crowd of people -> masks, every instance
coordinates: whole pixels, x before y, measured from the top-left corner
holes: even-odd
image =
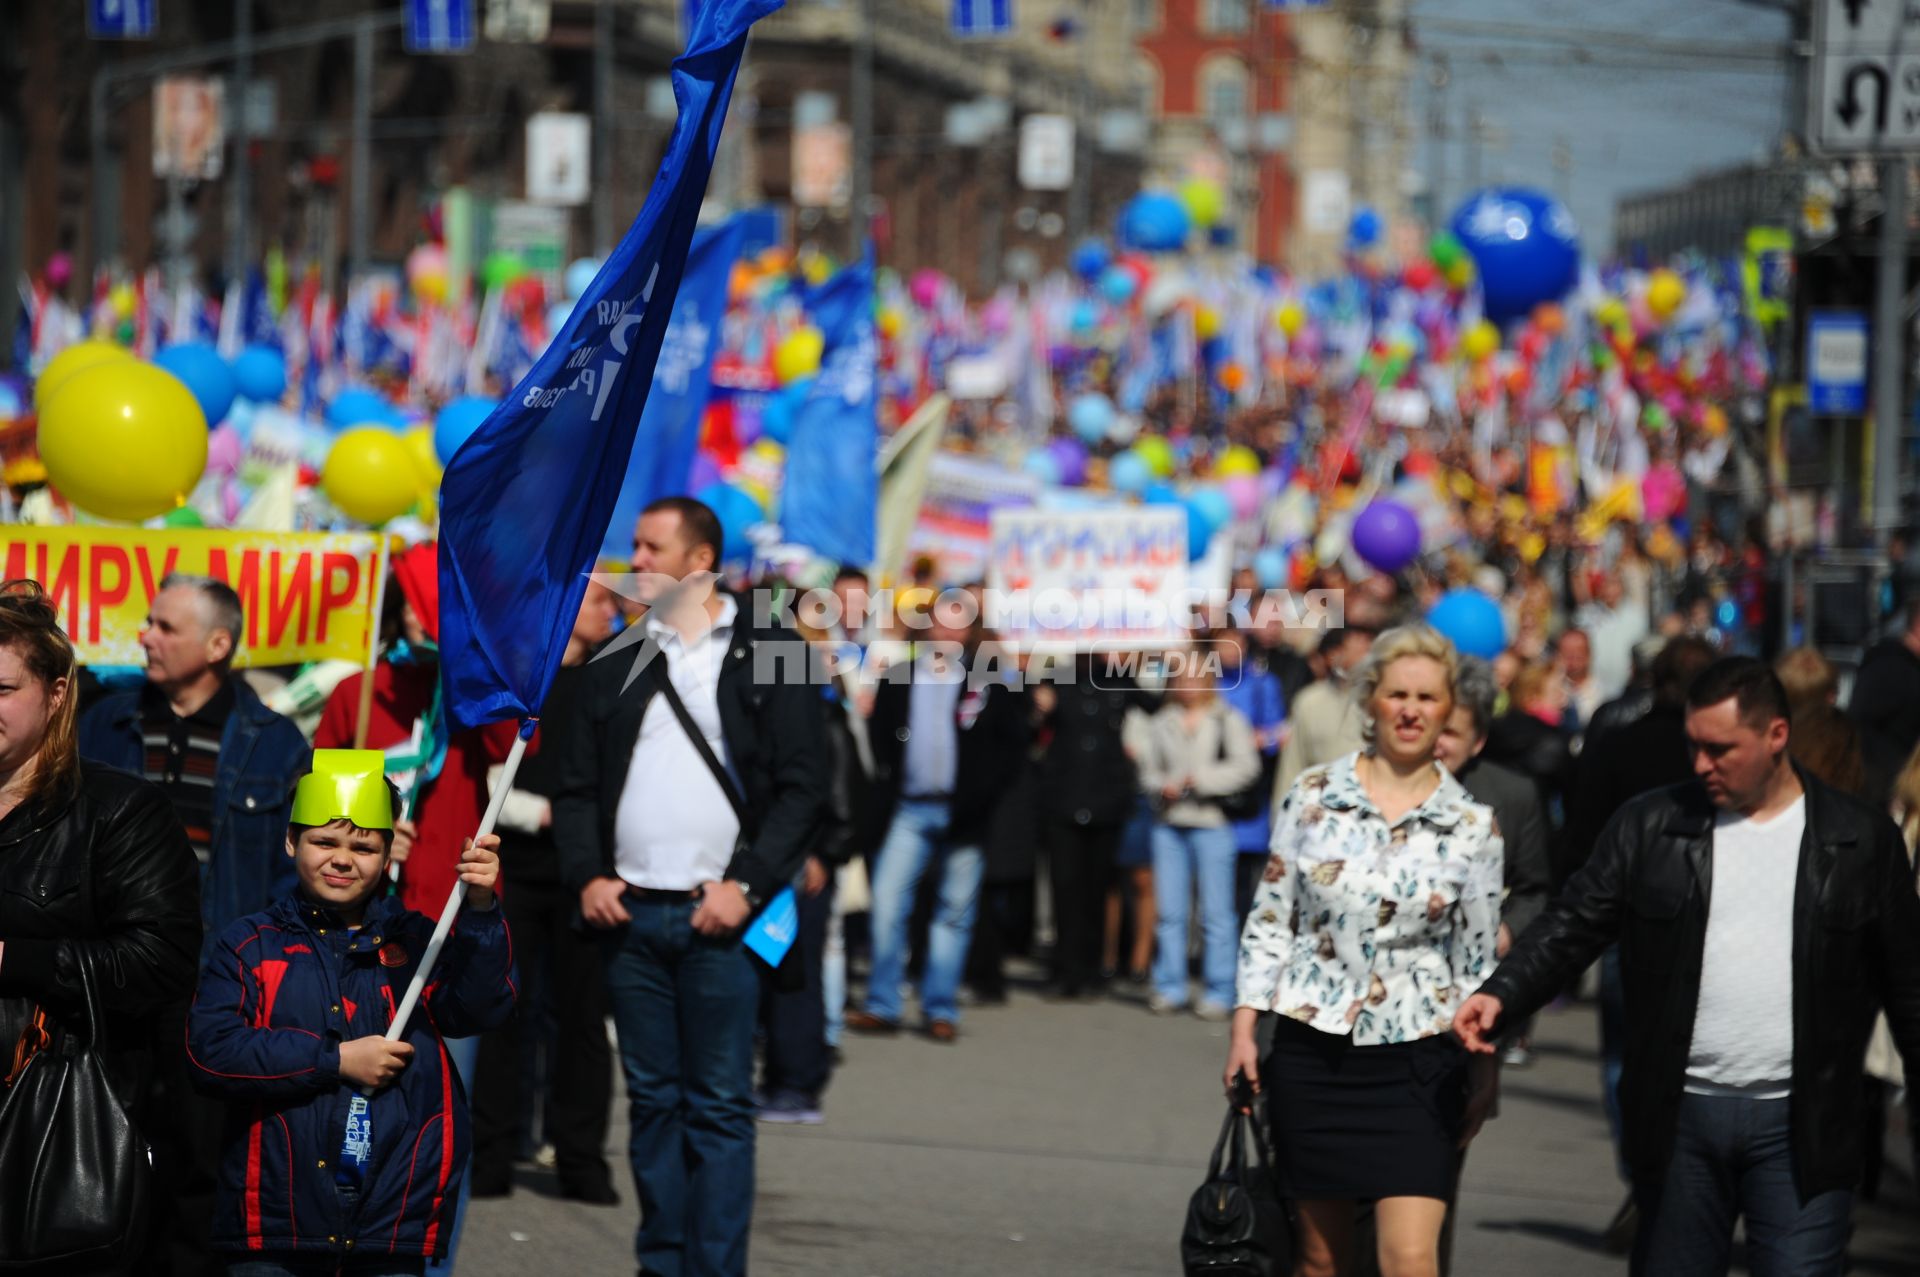
[[[1158,665],[1092,652],[1054,663],[1001,647],[980,588],[951,588],[891,611],[854,569],[833,581],[834,622],[787,627],[718,575],[723,530],[701,502],[673,497],[649,505],[635,528],[635,599],[592,584],[497,838],[470,840],[512,735],[503,727],[450,733],[435,712],[438,600],[431,542],[395,559],[381,664],[334,687],[309,735],[265,704],[233,662],[245,627],[238,597],[220,581],[178,575],[161,582],[144,635],[145,680],[128,692],[92,687],[36,584],[0,592],[7,857],[0,974],[8,1037],[28,1041],[33,1006],[67,1014],[91,980],[111,1029],[99,1048],[153,1149],[156,1210],[120,1263],[152,1272],[301,1271],[302,1256],[376,1251],[395,1273],[451,1263],[464,1198],[513,1192],[515,1161],[550,1156],[563,1197],[612,1206],[623,1194],[603,1155],[611,1103],[610,1017],[625,1078],[642,1272],[744,1272],[752,1211],[755,1122],[821,1123],[844,1035],[918,1031],[964,1050],[963,1013],[1006,999],[1013,955],[1035,959],[1059,999],[1134,994],[1152,1013],[1233,1022],[1228,1069],[1265,1089],[1282,1183],[1300,1211],[1304,1274],[1352,1271],[1355,1202],[1369,1201],[1381,1273],[1433,1273],[1462,1149],[1494,1107],[1500,1069],[1528,1064],[1528,1018],[1598,965],[1606,1101],[1629,1198],[1611,1231],[1642,1273],[1722,1272],[1734,1215],[1781,1272],[1838,1272],[1853,1185],[1876,1192],[1887,1101],[1920,1037],[1920,909],[1909,851],[1920,820],[1920,605],[1862,663],[1843,712],[1834,667],[1806,647],[1761,662],[1714,620],[1671,609],[1629,552],[1569,551],[1497,592],[1515,639],[1494,661],[1473,660],[1421,620],[1436,584],[1420,571],[1352,580],[1330,567],[1309,584],[1345,591],[1345,624],[1321,631],[1225,621]],[[470,887],[456,942],[403,1038],[383,1040],[434,913],[457,879]],[[405,1104],[371,1104],[357,1162],[338,1144],[351,1090],[396,1086]],[[741,935],[791,888],[790,948],[757,952]],[[763,655],[799,642],[812,655],[771,679]],[[1854,1079],[1880,1006],[1866,1106]],[[1508,581],[1491,562],[1464,568],[1488,587]],[[1266,1012],[1280,1025],[1264,1052],[1254,1030]]]

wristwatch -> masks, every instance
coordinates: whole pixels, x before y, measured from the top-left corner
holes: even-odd
[[[751,910],[757,909],[761,903],[757,894],[748,882],[741,879],[727,880],[738,889]]]

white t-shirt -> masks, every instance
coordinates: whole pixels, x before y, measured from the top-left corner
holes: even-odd
[[[1789,1094],[1793,1059],[1792,987],[1793,910],[1806,813],[1804,794],[1785,810],[1764,822],[1723,811],[1717,819],[1713,837],[1712,886],[1698,1001],[1686,1075],[1687,1090],[1776,1098]]]

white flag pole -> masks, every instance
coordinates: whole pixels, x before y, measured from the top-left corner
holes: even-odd
[[[464,902],[465,885],[456,879],[452,892],[441,914],[418,969],[398,1006],[385,1036],[390,1042],[400,1039]],[[529,733],[524,732],[516,736],[497,781],[475,837],[476,841],[492,833],[526,750]]]

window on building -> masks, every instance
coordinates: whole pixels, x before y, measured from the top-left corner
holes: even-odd
[[[1250,25],[1250,0],[1204,0],[1202,8],[1202,30],[1211,33],[1233,33],[1247,31]]]
[[[1130,29],[1135,35],[1156,31],[1160,25],[1161,0],[1129,0],[1129,11]]]
[[[1201,75],[1203,109],[1208,120],[1217,128],[1229,123],[1244,124],[1249,117],[1249,88],[1247,70],[1237,60],[1226,57],[1216,57],[1203,64]]]

